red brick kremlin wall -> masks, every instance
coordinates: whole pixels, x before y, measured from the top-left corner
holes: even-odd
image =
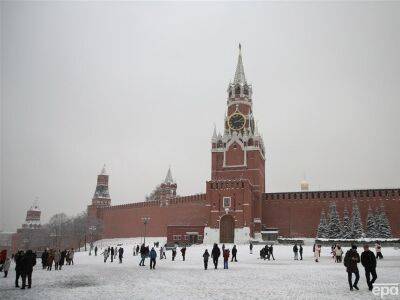
[[[275,227],[279,228],[279,235],[287,237],[315,237],[321,214],[323,208],[327,214],[329,209],[329,205],[333,200],[336,204],[337,208],[341,221],[345,205],[351,214],[353,198],[356,200],[360,210],[363,224],[365,229],[367,214],[369,206],[374,210],[382,204],[384,205],[385,211],[391,226],[393,237],[400,237],[400,189],[372,189],[370,190],[324,191],[312,192],[272,193],[263,194],[262,213],[263,218],[262,223],[268,227]]]
[[[167,225],[203,225],[208,222],[208,217],[209,209],[205,205],[206,194],[201,194],[184,197],[179,197],[174,199],[170,199],[168,203],[157,201],[144,202],[113,206],[99,209],[97,214],[103,222],[103,238],[124,237],[139,237],[143,235],[144,230],[143,217],[150,217],[146,230],[146,235],[156,237],[167,236]]]

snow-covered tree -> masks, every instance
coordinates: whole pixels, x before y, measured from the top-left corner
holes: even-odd
[[[370,238],[374,238],[378,237],[377,227],[376,225],[375,216],[370,206],[368,210],[368,211],[366,227],[366,237]]]
[[[351,239],[352,235],[352,229],[349,214],[347,207],[345,207],[344,210],[343,218],[342,235],[341,237],[345,239]]]
[[[381,238],[391,238],[392,236],[391,232],[391,228],[385,212],[384,206],[382,204],[380,208],[376,210],[375,219],[377,235],[376,237]]]
[[[319,238],[328,238],[327,233],[327,221],[326,216],[324,211],[323,209],[321,213],[320,222],[318,227],[317,236]]]
[[[361,217],[358,205],[357,205],[356,201],[353,201],[352,214],[351,230],[352,234],[351,238],[356,239],[361,238],[363,234],[363,229]]]
[[[335,202],[330,203],[329,212],[329,218],[327,226],[327,237],[333,239],[340,238],[342,234],[342,228],[338,214]]]

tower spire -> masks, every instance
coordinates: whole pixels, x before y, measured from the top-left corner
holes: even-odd
[[[164,181],[164,183],[171,183],[175,182],[173,180],[171,169],[171,168],[169,167],[166,177]]]
[[[234,80],[234,84],[245,84],[246,82],[246,81],[243,64],[242,59],[241,45],[239,42],[239,52],[238,61],[235,74]]]

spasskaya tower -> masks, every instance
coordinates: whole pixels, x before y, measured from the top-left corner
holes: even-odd
[[[263,140],[258,131],[256,123],[253,115],[252,86],[247,83],[242,60],[241,46],[239,43],[239,55],[235,74],[233,82],[229,84],[227,91],[227,113],[225,117],[223,134],[217,132],[215,127],[212,139],[212,165],[211,180],[240,179],[248,179],[255,189],[262,193],[265,192],[265,152]]]
[[[210,209],[208,221],[205,226],[204,237],[204,243],[238,243],[247,242],[252,238],[261,238],[262,206],[261,208],[262,195],[265,191],[265,150],[263,140],[259,132],[254,118],[253,111],[252,86],[247,82],[244,71],[242,59],[241,47],[239,44],[239,55],[234,80],[229,85],[227,91],[227,111],[225,116],[223,132],[218,134],[215,127],[211,143],[212,162],[211,175],[211,180],[207,182],[206,195],[206,205]]]

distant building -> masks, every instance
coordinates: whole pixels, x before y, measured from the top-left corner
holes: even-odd
[[[164,203],[162,204],[168,204],[168,200],[176,197],[177,195],[176,193],[177,185],[174,181],[172,175],[171,169],[169,168],[166,176],[164,181],[156,187],[150,195],[146,197],[146,201],[160,201]]]

